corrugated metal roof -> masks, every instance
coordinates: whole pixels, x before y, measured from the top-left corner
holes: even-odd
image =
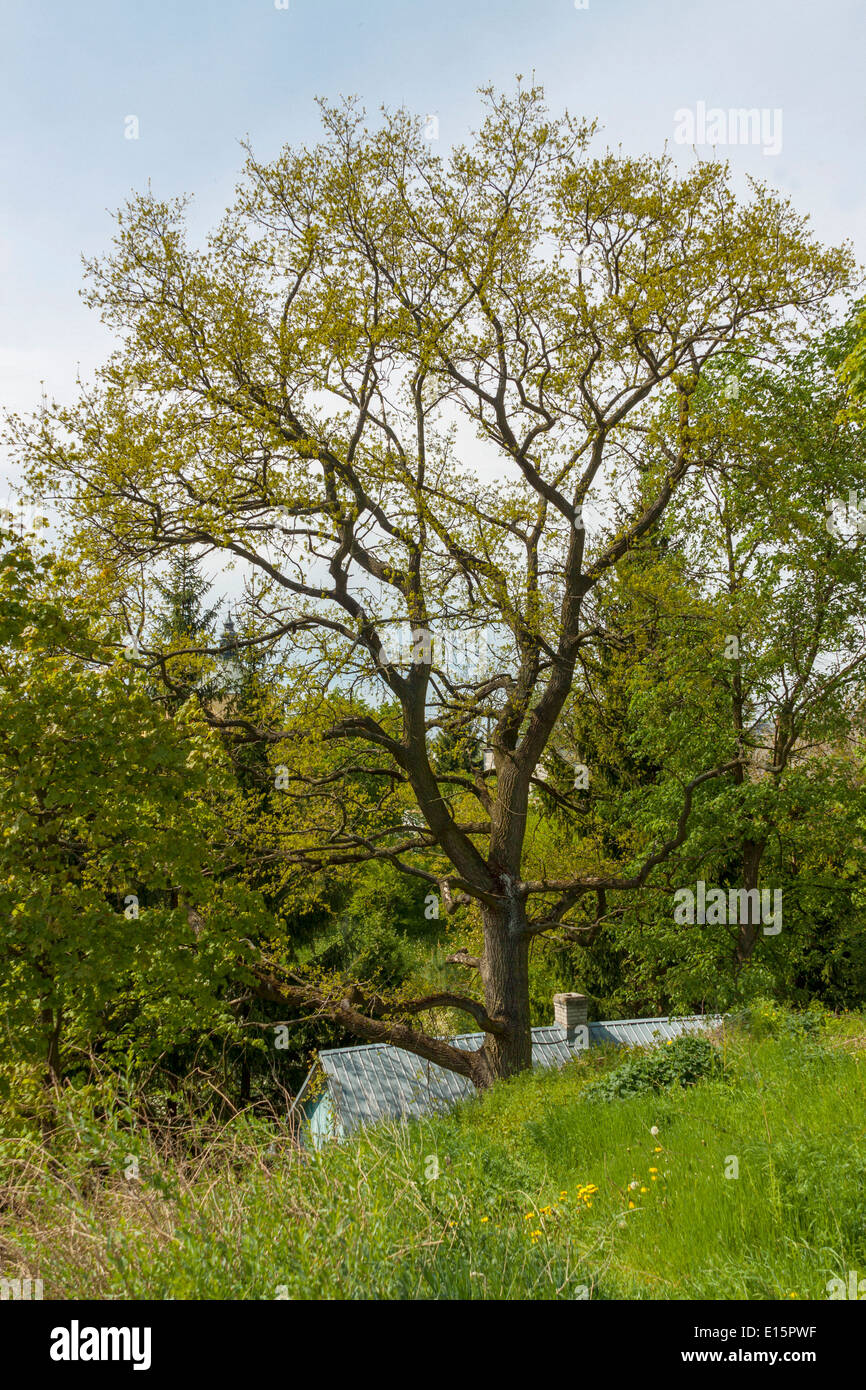
[[[591,1023],[589,1027],[591,1043],[610,1042],[628,1046],[650,1046],[656,1043],[668,1041],[686,1032],[695,1032],[718,1026],[723,1022],[723,1015],[710,1015],[695,1015],[676,1018],[659,1018],[619,1020]]]
[[[370,1044],[321,1051],[319,1058],[343,1134],[378,1120],[443,1112],[475,1091],[469,1080],[390,1044]],[[628,1046],[645,1046],[717,1025],[723,1020],[721,1015],[695,1015],[676,1019],[662,1018],[607,1021],[589,1024],[589,1045],[607,1042]],[[532,1029],[532,1066],[561,1066],[580,1050],[563,1027],[549,1026]],[[472,1052],[483,1045],[484,1033],[474,1033],[455,1036],[453,1045]],[[299,1103],[309,1082],[309,1075],[294,1103]]]

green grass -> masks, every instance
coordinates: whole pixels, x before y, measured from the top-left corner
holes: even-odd
[[[43,1278],[46,1297],[195,1298],[464,1298],[745,1299],[825,1298],[828,1279],[866,1272],[866,1027],[859,1017],[800,1026],[781,1015],[764,1015],[720,1040],[718,1075],[687,1085],[665,1085],[623,1098],[586,1100],[586,1085],[630,1063],[622,1054],[596,1052],[556,1073],[535,1073],[498,1086],[444,1118],[377,1129],[316,1155],[299,1156],[286,1136],[247,1115],[177,1151],[177,1140],[146,1133],[120,1108],[100,1120],[98,1098],[71,1097],[49,1153],[34,1140],[10,1134],[1,1147],[6,1199],[0,1221],[0,1272]],[[123,1177],[131,1156],[138,1156],[140,1179]]]

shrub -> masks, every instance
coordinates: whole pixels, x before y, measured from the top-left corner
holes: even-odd
[[[648,1051],[633,1053],[603,1077],[589,1084],[582,1093],[584,1101],[603,1102],[623,1099],[675,1086],[687,1086],[722,1073],[722,1064],[717,1048],[705,1037],[682,1035],[672,1041]]]

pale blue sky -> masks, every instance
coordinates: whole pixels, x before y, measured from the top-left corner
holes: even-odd
[[[861,259],[866,259],[866,103],[866,9],[860,0],[641,0],[590,0],[588,9],[575,9],[574,0],[425,0],[413,4],[388,0],[290,0],[288,11],[264,0],[3,0],[0,159],[4,192],[0,217],[0,402],[19,410],[37,404],[41,377],[55,396],[72,393],[77,362],[86,376],[109,346],[105,331],[78,300],[81,255],[104,251],[113,232],[109,212],[150,179],[158,196],[195,192],[197,223],[207,225],[230,198],[242,157],[236,141],[248,133],[260,155],[273,154],[282,144],[316,137],[315,95],[359,94],[369,106],[403,104],[438,117],[442,149],[468,132],[478,115],[477,87],[487,82],[510,87],[517,71],[544,83],[551,105],[601,119],[605,140],[633,152],[655,152],[673,138],[678,107],[779,107],[784,115],[782,153],[767,157],[759,147],[734,145],[724,150],[737,172],[762,175],[791,195],[825,240],[851,238]],[[140,122],[140,139],[124,139],[124,119],[134,114]],[[691,151],[674,144],[676,158],[692,159]]]

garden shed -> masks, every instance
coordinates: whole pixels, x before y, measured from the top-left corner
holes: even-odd
[[[318,1148],[327,1138],[343,1138],[364,1125],[379,1121],[441,1113],[474,1093],[470,1080],[395,1046],[379,1043],[323,1050],[307,1076],[291,1108],[302,1116],[302,1130],[307,1142]],[[555,1024],[532,1029],[532,1059],[534,1067],[561,1066],[587,1047],[607,1042],[622,1046],[648,1046],[673,1039],[684,1032],[696,1032],[721,1025],[721,1015],[698,1015],[582,1023],[576,1020],[586,1017],[584,996],[564,995],[555,997]],[[452,1038],[454,1046],[468,1050],[478,1050],[484,1041],[484,1033],[469,1033]]]

